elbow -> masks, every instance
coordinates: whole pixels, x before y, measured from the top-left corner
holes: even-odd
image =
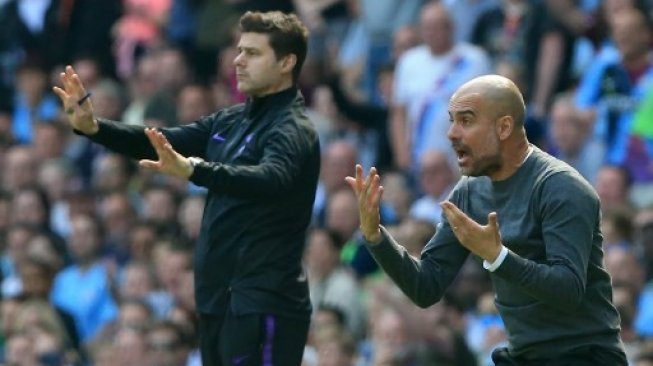
[[[553,304],[557,305],[561,310],[570,311],[576,311],[580,307],[583,302],[585,294],[585,288],[582,284],[580,280],[576,280],[572,281],[569,281],[569,285],[566,289],[562,297],[558,291],[553,297]]]
[[[417,294],[417,295],[412,297],[411,300],[419,307],[423,309],[429,308],[431,306],[435,304],[440,300],[442,296],[436,295],[432,295]]]

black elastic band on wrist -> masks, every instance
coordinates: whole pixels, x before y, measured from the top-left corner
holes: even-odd
[[[78,100],[77,104],[79,105],[77,106],[81,106],[87,99],[91,97],[92,93],[88,92],[88,93]]]

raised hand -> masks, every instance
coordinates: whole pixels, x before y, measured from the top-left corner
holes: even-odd
[[[152,128],[146,128],[145,133],[157,153],[159,160],[156,161],[144,159],[139,161],[140,166],[178,177],[187,178],[192,174],[193,168],[189,159],[183,156],[174,150],[163,133]]]
[[[445,201],[440,204],[455,235],[462,245],[478,256],[489,262],[494,262],[500,252],[502,247],[499,227],[497,221],[497,215],[494,211],[488,215],[488,224],[482,226],[469,217],[450,201]]]
[[[79,77],[71,66],[67,66],[64,71],[60,75],[64,89],[55,86],[53,89],[54,93],[61,99],[65,112],[72,127],[87,135],[94,134],[98,129],[98,125],[93,116],[93,107],[90,98]]]
[[[372,167],[367,177],[363,178],[363,169],[361,165],[357,163],[355,177],[346,177],[345,179],[355,192],[358,201],[360,220],[360,228],[366,240],[375,243],[381,241],[380,222],[380,202],[384,188],[380,184],[380,177],[377,172],[376,168]]]

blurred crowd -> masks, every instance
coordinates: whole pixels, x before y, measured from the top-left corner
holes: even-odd
[[[115,365],[126,366],[199,365],[193,293],[192,257],[205,199],[204,188],[138,168],[135,163],[89,142],[71,130],[51,89],[64,65],[72,64],[90,92],[96,116],[149,126],[171,126],[188,123],[245,99],[236,89],[233,60],[237,52],[237,19],[245,10],[295,11],[311,30],[309,54],[299,83],[320,136],[323,157],[312,225],[307,236],[305,263],[315,312],[304,358],[304,366],[491,365],[490,350],[506,343],[506,334],[493,302],[494,296],[488,275],[477,258],[470,258],[441,303],[422,310],[414,305],[384,276],[361,243],[356,198],[344,181],[358,163],[381,170],[383,183],[382,222],[415,258],[434,233],[441,214],[439,206],[459,177],[455,157],[447,138],[449,97],[458,86],[476,76],[493,72],[509,77],[520,86],[528,106],[526,127],[530,142],[574,166],[596,189],[602,201],[605,263],[614,283],[614,301],[621,315],[622,336],[632,366],[653,366],[653,51],[653,8],[651,1],[619,0],[0,0],[0,356],[5,365]]]

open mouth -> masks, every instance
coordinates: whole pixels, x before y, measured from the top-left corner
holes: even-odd
[[[467,150],[463,148],[459,147],[454,147],[454,150],[457,156],[458,164],[461,165],[465,164],[469,159],[469,154]]]

